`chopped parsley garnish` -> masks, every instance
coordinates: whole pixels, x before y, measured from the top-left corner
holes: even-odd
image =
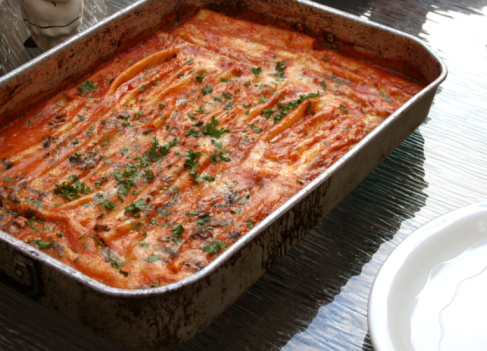
[[[175,237],[180,238],[185,229],[184,228],[181,224],[175,224],[171,229],[171,231]]]
[[[143,199],[138,199],[128,206],[125,207],[125,214],[134,214],[139,213],[139,212],[144,210],[147,206],[147,204],[145,200]]]
[[[117,117],[123,119],[123,120],[127,120],[130,119],[130,115],[128,114],[123,114],[117,113]]]
[[[193,111],[196,113],[203,114],[208,114],[209,112],[205,110],[203,106],[200,106],[197,110]]]
[[[219,149],[221,149],[223,145],[221,142],[217,142],[216,140],[212,139],[211,141],[212,145],[213,145]]]
[[[136,166],[132,165],[133,164],[128,164],[123,172],[119,170],[112,172],[112,174],[117,181],[117,185],[118,191],[117,195],[123,202],[124,198],[124,195],[127,195],[130,188],[135,186],[138,178]]]
[[[211,85],[207,84],[202,90],[202,94],[205,95],[211,94],[213,91],[213,87],[212,89]]]
[[[253,74],[254,74],[257,78],[262,71],[262,68],[260,67],[254,67],[251,69]]]
[[[91,137],[92,136],[92,132],[93,132],[95,126],[93,125],[92,124],[86,134]]]
[[[161,259],[161,256],[160,255],[152,254],[146,258],[146,262],[152,263],[157,261]]]
[[[78,240],[87,237],[91,238],[95,241],[97,246],[100,247],[104,246],[104,242],[100,240],[100,238],[96,237],[98,236],[84,234],[78,238]]]
[[[327,85],[325,80],[322,80],[320,83],[324,91],[325,90],[326,92],[327,88]]]
[[[8,176],[4,178],[4,182],[10,183],[14,182],[14,180]]]
[[[255,226],[253,220],[249,218],[247,220],[247,225],[249,229],[255,228],[253,227]]]
[[[229,162],[231,161],[231,158],[225,155],[225,154],[229,153],[227,152],[218,151],[216,148],[213,153],[210,157],[211,162],[214,166],[218,161]]]
[[[204,78],[204,76],[205,78],[207,74],[203,72],[199,74],[196,77],[196,79],[200,82],[202,82]]]
[[[153,288],[160,287],[162,283],[161,283],[160,279],[158,279],[158,283],[157,284],[150,282],[150,286]]]
[[[333,81],[337,83],[338,84],[344,84],[350,86],[351,86],[351,83],[349,82],[344,81],[340,79],[335,75],[333,73],[332,77]]]
[[[215,180],[215,177],[209,175],[205,175],[200,178],[205,181],[211,182]]]
[[[348,114],[349,112],[348,108],[344,105],[342,103],[341,105],[340,103],[339,108],[343,110],[345,114]]]
[[[158,210],[162,217],[164,217],[168,216],[171,212],[169,210],[162,208],[159,210]]]
[[[37,220],[34,218],[30,218],[30,219],[26,221],[27,225],[32,229],[37,232],[39,230],[35,227],[34,223],[39,220]]]
[[[108,200],[104,200],[103,203],[104,207],[109,210],[116,209],[119,207],[114,203],[112,203]]]
[[[211,121],[204,125],[200,121],[193,123],[193,127],[185,132],[185,134],[194,137],[199,137],[204,135],[208,135],[217,139],[219,139],[223,133],[229,133],[231,130],[222,128],[218,130],[215,128],[219,123],[213,115]],[[199,126],[199,129],[195,128]]]
[[[394,102],[394,100],[387,96],[384,92],[380,92],[379,95],[384,99],[389,102]]]
[[[34,239],[36,240],[30,240],[30,242],[35,244],[38,248],[42,250],[45,249],[49,249],[52,245],[54,243],[50,242],[47,242],[43,240],[39,239]]]
[[[70,201],[81,197],[82,194],[88,194],[94,191],[93,190],[80,181],[77,175],[72,175],[68,177],[67,181],[60,184],[55,184],[55,188],[54,193],[60,195]]]
[[[277,111],[271,108],[268,109],[262,110],[261,112],[263,116],[267,119],[269,119],[271,117],[273,116],[271,115]]]
[[[120,269],[123,265],[124,266],[125,263],[121,263],[116,261],[112,261],[111,263],[110,261],[111,266],[116,269]]]
[[[249,125],[254,132],[259,133],[262,131],[262,128],[258,127],[256,127],[253,123]]]
[[[260,101],[259,99],[258,103],[264,103],[268,101],[269,99],[263,95],[261,93],[260,96]]]
[[[285,69],[287,68],[287,62],[285,61],[277,61],[275,67],[276,73],[272,74],[270,74],[280,79],[284,78]]]
[[[142,178],[146,179],[148,182],[152,182],[155,178],[155,174],[150,170],[147,167],[145,170],[144,168],[144,173],[142,174]]]
[[[125,276],[126,277],[128,277],[130,274],[130,272],[120,269],[119,272],[121,274]]]
[[[24,198],[26,202],[30,203],[39,208],[44,208],[44,207],[41,201],[37,199],[31,199],[26,197]]]
[[[187,169],[188,167],[188,172],[193,175],[197,178],[199,176],[195,169],[200,166],[200,164],[196,159],[200,157],[201,157],[201,152],[195,152],[194,150],[190,149],[186,153],[185,157],[185,161],[184,165]]]
[[[81,92],[83,94],[90,92],[96,89],[96,86],[92,80],[86,80],[88,81],[84,81],[77,87]]]
[[[203,247],[203,251],[208,253],[211,254],[215,254],[219,252],[222,249],[226,248],[228,245],[228,243],[218,240],[214,240],[216,241],[212,241],[210,244]]]
[[[179,142],[179,138],[175,138],[169,142],[163,145],[160,145],[158,140],[156,136],[154,136],[152,140],[151,148],[148,151],[144,152],[143,157],[147,157],[151,162],[155,162],[159,160],[160,159],[159,154],[160,153],[163,157],[169,154],[171,148],[175,147]]]
[[[232,101],[228,101],[224,104],[223,108],[224,110],[228,110],[234,107],[234,103]]]
[[[279,102],[276,104],[279,109],[274,115],[274,110],[269,109],[261,111],[266,118],[273,117],[275,123],[277,123],[289,113],[300,105],[304,101],[308,99],[321,96],[318,93],[310,93],[306,95],[300,95],[299,99],[295,100],[285,103],[281,103]]]

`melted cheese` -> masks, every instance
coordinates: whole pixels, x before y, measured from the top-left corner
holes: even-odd
[[[0,226],[3,230],[107,285],[130,289],[164,285],[184,278],[203,268],[217,256],[337,160],[421,88],[402,78],[328,50],[313,50],[314,39],[303,34],[231,18],[202,9],[197,15],[169,32],[160,32],[107,63],[96,72],[0,130],[1,188]]]

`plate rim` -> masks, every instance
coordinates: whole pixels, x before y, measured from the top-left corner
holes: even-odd
[[[399,272],[407,263],[408,257],[425,241],[433,239],[437,236],[441,236],[448,228],[462,221],[475,219],[479,216],[487,213],[487,201],[483,201],[455,209],[444,214],[428,222],[414,231],[397,245],[389,254],[384,261],[378,271],[371,286],[367,309],[367,320],[370,339],[374,350],[379,351],[392,351],[396,350],[394,340],[389,332],[388,322],[387,318],[388,304],[383,302],[387,300],[390,291],[394,284],[395,273]]]

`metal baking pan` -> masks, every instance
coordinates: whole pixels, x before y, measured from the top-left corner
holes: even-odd
[[[100,335],[122,345],[140,349],[153,348],[185,341],[204,329],[262,275],[266,269],[288,250],[357,185],[407,137],[418,127],[427,116],[438,86],[446,77],[446,68],[439,58],[422,43],[410,36],[309,1],[281,0],[242,0],[231,2],[220,0],[186,0],[172,1],[144,0],[138,2],[64,44],[0,78],[0,123],[7,123],[19,108],[37,101],[63,86],[64,82],[83,75],[93,64],[115,52],[125,41],[157,26],[165,15],[194,7],[205,7],[231,14],[247,9],[269,15],[294,25],[305,24],[308,30],[318,36],[333,35],[338,39],[355,45],[382,58],[406,62],[417,69],[426,79],[426,87],[386,120],[341,159],[243,237],[203,270],[179,282],[166,286],[144,290],[125,290],[105,286],[7,234],[0,231],[0,273],[4,281],[41,303],[89,327]]]

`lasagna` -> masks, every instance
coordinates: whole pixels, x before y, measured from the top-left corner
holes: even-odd
[[[315,39],[303,33],[233,18],[207,10],[199,10],[195,16],[155,32],[127,50],[108,60],[95,72],[56,94],[0,129],[0,229],[106,285],[126,289],[152,288],[178,281],[202,269],[246,233],[334,163],[405,102],[421,89],[420,85],[401,76],[330,49],[317,47]]]

